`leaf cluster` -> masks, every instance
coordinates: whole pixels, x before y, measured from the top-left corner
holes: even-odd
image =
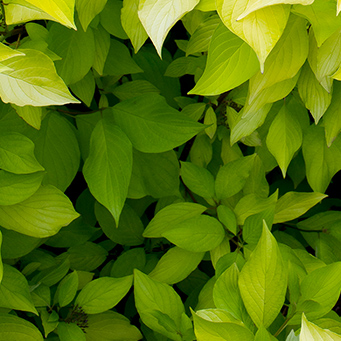
[[[340,300],[341,280],[341,199],[336,189],[341,168],[341,16],[341,0],[8,0],[0,4],[0,340],[121,341],[190,341],[341,340]]]

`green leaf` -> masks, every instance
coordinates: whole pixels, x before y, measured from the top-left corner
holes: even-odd
[[[216,3],[218,13],[224,24],[234,33],[250,45],[256,53],[260,64],[260,68],[263,73],[264,69],[264,63],[267,57],[276,44],[283,32],[289,17],[290,11],[290,6],[280,4],[259,9],[257,12],[252,12],[244,18],[242,15],[246,9],[249,2],[248,0],[241,1],[237,0],[232,1],[218,0]],[[262,39],[258,39],[261,35]]]
[[[65,260],[61,262],[57,262],[53,265],[47,268],[37,274],[32,280],[33,283],[37,284],[41,283],[49,287],[50,287],[59,282],[68,272],[70,267],[70,263],[68,259],[65,259]]]
[[[179,79],[164,76],[167,68],[172,59],[172,58],[168,51],[166,50],[163,51],[164,55],[164,59],[161,60],[160,58],[152,47],[145,47],[140,50],[138,54],[134,56],[134,59],[139,66],[145,72],[131,75],[133,80],[147,80],[160,90],[160,94],[165,97],[168,104],[177,109],[178,105],[174,98],[181,95],[180,87],[180,83]]]
[[[312,29],[309,33],[310,39],[310,50],[309,54],[308,59],[309,64],[317,79],[327,92],[330,93],[332,88],[333,82],[333,75],[339,67],[341,62],[341,51],[340,47],[341,35],[339,30],[332,34],[319,48],[318,46]]]
[[[214,32],[209,46],[207,64],[203,75],[195,86],[188,94],[212,95],[216,95],[232,89],[238,86],[249,79],[258,70],[258,62],[254,51],[242,40],[234,34],[221,23]]]
[[[225,234],[224,228],[218,220],[207,215],[200,215],[186,220],[172,226],[161,234],[164,237],[176,245],[189,251],[196,252],[203,252],[211,250],[218,246],[223,241]]]
[[[341,82],[334,82],[333,89],[333,96],[330,104],[328,108],[323,117],[323,121],[325,130],[326,142],[328,147],[330,147],[338,135],[341,130],[341,115],[340,111],[341,109],[339,105],[339,100],[341,97]]]
[[[56,311],[52,311],[52,313],[50,313],[46,310],[45,309],[41,309],[39,312],[41,318],[41,322],[44,329],[44,333],[46,338],[50,333],[56,329],[59,323],[59,317],[57,312]]]
[[[80,152],[74,127],[64,118],[55,112],[46,115],[42,123],[41,129],[39,131],[32,129],[27,133],[28,137],[34,142],[35,147],[34,151],[38,161],[45,168],[46,173],[42,183],[45,185],[51,184],[64,192],[74,179],[79,169],[80,159]]]
[[[0,286],[3,278],[3,264],[1,256],[2,254],[2,250],[1,250],[3,238],[2,236],[1,229],[0,232]]]
[[[192,192],[201,196],[204,198],[214,198],[215,194],[214,179],[213,175],[206,169],[198,166],[190,162],[181,162],[181,177],[184,183]]]
[[[240,273],[238,282],[241,295],[247,311],[257,327],[263,326],[266,328],[270,326],[277,316],[283,306],[287,285],[287,275],[285,267],[276,241],[269,230],[264,220],[262,235],[256,247]]]
[[[217,216],[219,221],[230,231],[235,235],[237,234],[237,222],[236,217],[233,211],[228,207],[224,205],[219,205],[217,208]]]
[[[24,135],[17,133],[14,132],[10,133],[2,133],[0,136],[0,166],[3,170],[17,174],[27,174],[45,170],[44,169],[37,160],[34,154],[34,143]]]
[[[181,326],[181,320],[184,313],[184,307],[180,298],[173,288],[166,284],[155,281],[136,269],[134,272],[134,290],[135,304],[138,312],[143,323],[153,330],[174,340],[182,341],[179,333]],[[160,319],[160,315],[173,322],[175,329],[169,329],[165,328],[165,325],[160,325],[157,315]]]
[[[108,253],[101,245],[89,242],[86,242],[80,245],[75,245],[69,248],[67,252],[63,255],[70,260],[70,266],[72,269],[84,271],[92,271],[99,267],[106,259]]]
[[[123,7],[121,11],[121,20],[122,26],[125,32],[126,32],[134,47],[134,52],[137,53],[144,43],[148,37],[148,36],[138,16],[138,12],[139,0],[123,0]]]
[[[40,186],[44,176],[44,172],[38,172],[31,174],[14,174],[1,170],[0,171],[0,205],[11,205],[16,204],[27,199],[37,191]]]
[[[131,74],[143,72],[143,71],[136,63],[131,57],[130,52],[126,46],[122,43],[115,39],[110,39],[110,47],[109,51],[108,56],[105,63],[103,73],[106,75],[114,75],[118,76],[126,74]]]
[[[60,322],[58,325],[57,330],[60,341],[75,341],[73,340],[85,341],[86,339],[85,333],[82,330],[76,323],[72,323]]]
[[[86,31],[88,27],[91,22],[95,17],[98,14],[103,10],[107,2],[107,0],[76,0],[76,7],[80,22],[84,31]]]
[[[96,216],[101,227],[106,236],[116,243],[128,246],[133,246],[142,244],[144,240],[142,234],[144,230],[144,227],[140,219],[135,211],[130,206],[126,205],[124,207],[121,214],[120,219],[118,226],[117,226],[113,217],[109,211],[104,207],[96,202],[95,206],[95,210]]]
[[[133,149],[133,163],[132,174],[129,186],[128,197],[131,198],[138,199],[149,195],[155,198],[160,198],[174,195],[178,195],[180,182],[179,181],[179,163],[174,151],[170,151],[162,153],[143,153]]]
[[[10,314],[0,314],[0,340],[3,341],[43,341],[43,337],[38,328],[31,323],[26,320]]]
[[[293,6],[291,11],[307,19],[312,25],[319,48],[326,39],[332,35],[335,31],[341,28],[341,17],[336,15],[335,5],[336,7],[335,0],[315,0],[311,5],[307,6],[302,5],[298,4]]]
[[[314,119],[316,124],[317,124],[326,111],[331,102],[332,97],[331,94],[326,91],[323,86],[319,83],[311,69],[308,62],[306,62],[302,69],[297,85],[300,96],[306,107],[310,112]]]
[[[3,276],[2,280],[0,284],[0,307],[5,308],[14,309],[18,310],[31,312],[37,315],[39,315],[32,301],[27,280],[26,279],[23,274],[13,267],[3,263]]]
[[[295,115],[296,113],[290,111],[286,105],[283,106],[273,121],[269,129],[266,141],[267,146],[272,155],[275,157],[278,164],[281,169],[284,178],[285,178],[287,169],[296,151],[301,147],[303,139],[301,126]]]
[[[1,249],[3,259],[13,259],[22,257],[29,253],[37,247],[41,243],[41,239],[35,238],[18,233],[17,232],[0,227],[2,234],[3,239],[2,246],[2,251]]]
[[[306,168],[306,173],[308,182],[312,189],[317,192],[324,193],[328,186],[332,178],[341,168],[341,138],[339,135],[330,147],[328,147],[325,138],[324,127],[312,125],[305,131],[302,149]]]
[[[213,292],[213,296],[214,302],[217,308],[223,309],[230,313],[235,319],[242,321],[252,330],[252,321],[245,308],[239,289],[238,285],[239,271],[236,263],[232,263],[234,264],[224,271],[218,278],[214,286]]]
[[[69,304],[74,298],[77,292],[78,288],[78,275],[76,271],[73,271],[73,272],[69,274],[65,277],[63,279],[59,284],[55,295],[55,302],[59,303],[59,307],[63,307]]]
[[[94,76],[93,74],[90,70],[84,77],[84,78],[75,83],[71,85],[70,84],[70,88],[74,94],[76,96],[89,107],[90,107],[92,101],[94,96],[96,86]]]
[[[78,103],[80,102],[71,95],[64,82],[58,75],[51,59],[41,52],[36,50],[28,49],[24,49],[25,56],[20,56],[11,58],[1,63],[12,70],[0,72],[0,96],[5,103],[13,103],[19,106],[29,105],[34,106],[61,105],[68,103]]]
[[[188,44],[186,48],[186,56],[200,52],[204,52],[208,51],[211,40],[214,33],[216,29],[220,22],[218,15],[213,15],[205,19],[202,23],[199,24],[199,25],[191,36],[189,40]]]
[[[115,306],[128,292],[132,284],[132,276],[125,276],[127,277],[118,278],[102,277],[94,280],[88,283],[81,291],[77,297],[75,303],[83,309],[85,313],[90,314],[97,314],[105,311]]]
[[[156,93],[160,93],[160,90],[154,86],[154,85],[149,82],[145,80],[136,80],[134,81],[130,81],[118,86],[113,90],[113,94],[117,97],[122,101],[128,99],[147,93],[151,92]]]
[[[185,14],[193,9],[199,2],[199,0],[190,0],[183,2],[180,0],[144,0],[139,2],[138,12],[138,16],[148,35],[152,41],[160,57],[163,43],[168,33],[177,21],[182,18]]]
[[[218,199],[225,199],[230,197],[236,194],[241,191],[244,186],[252,168],[255,156],[255,154],[249,156],[243,157],[236,160],[228,163],[221,167],[218,172],[215,183],[215,188],[216,194]]]
[[[91,136],[90,147],[90,152],[88,157],[85,162],[83,169],[83,173],[86,181],[93,196],[110,211],[117,223],[118,221],[128,192],[128,188],[132,169],[132,147],[130,141],[122,130],[114,124],[110,111],[103,114],[103,116],[94,129]]]
[[[63,59],[55,62],[57,71],[67,85],[75,83],[81,80],[89,71],[94,62],[95,50],[94,36],[91,27],[85,33],[82,27],[78,27],[77,31],[71,30],[58,24],[53,24],[50,29],[48,38],[49,48]]]
[[[239,225],[244,225],[245,219],[252,215],[259,213],[263,211],[272,207],[277,201],[278,193],[277,191],[268,198],[262,198],[254,194],[249,194],[240,199],[235,208],[234,211],[237,217],[237,221]]]
[[[194,329],[196,337],[198,341],[205,341],[209,340],[214,341],[250,341],[254,340],[254,336],[252,332],[237,320],[235,323],[231,322],[211,321],[207,319],[200,317],[196,312],[192,312],[194,324]]]
[[[340,341],[341,339],[341,335],[332,332],[328,329],[323,329],[312,323],[307,320],[304,313],[302,315],[302,320],[300,336],[300,341],[308,341],[312,340],[321,341],[327,340],[334,341]]]
[[[170,150],[182,144],[204,129],[205,126],[196,122],[167,105],[165,99],[160,95],[149,93],[122,102],[113,107],[114,118],[116,123],[127,135],[136,149],[142,152],[149,153],[158,153]]]
[[[328,196],[320,193],[286,192],[278,201],[276,205],[275,215],[274,219],[274,223],[281,223],[292,220],[301,216],[311,208],[322,200]]]
[[[144,231],[143,236],[147,238],[160,238],[164,232],[168,230],[170,226],[176,226],[181,223],[191,218],[199,216],[206,210],[206,207],[195,203],[176,203],[167,206],[158,212],[149,223]]]
[[[213,139],[217,130],[217,116],[212,107],[209,107],[206,112],[205,114],[204,123],[205,125],[209,125],[209,127],[205,129],[205,133],[211,138],[209,139]]]
[[[300,286],[301,290],[301,297],[297,303],[296,314],[292,320],[293,324],[300,320],[300,313],[304,312],[309,319],[316,319],[323,316],[330,311],[337,301],[339,297],[341,288],[341,262],[336,262],[317,269],[308,274],[302,281]]]
[[[88,327],[86,330],[86,335],[89,340],[96,341],[120,341],[124,340],[131,341],[137,341],[142,339],[142,335],[138,329],[135,326],[131,325],[129,320],[125,316],[121,315],[116,312],[108,310],[110,311],[99,314],[88,315]]]
[[[264,326],[261,326],[258,330],[255,336],[255,337],[254,341],[271,341],[278,340],[268,332]]]
[[[110,38],[110,34],[100,25],[97,26],[99,27],[93,29],[94,36],[96,37],[95,42],[95,54],[94,58],[93,67],[97,72],[98,74],[102,76],[105,63],[109,52],[111,39]]]
[[[53,186],[49,185],[49,186],[42,187],[30,197],[24,201],[14,205],[4,206],[0,206],[0,225],[6,228],[37,238],[43,238],[51,236],[57,233],[62,227],[67,225],[79,216],[79,215],[74,209],[71,202],[63,193]]]
[[[121,21],[121,12],[123,4],[121,0],[108,0],[104,8],[100,14],[100,22],[103,27],[112,35],[121,39],[128,39],[127,35],[122,26]]]
[[[119,278],[122,277],[132,275],[135,268],[141,271],[143,271],[145,267],[146,263],[146,254],[143,248],[135,248],[127,251],[121,254],[115,261],[111,269],[110,274],[111,277]]]
[[[174,284],[179,282],[185,279],[191,272],[195,270],[201,261],[204,256],[204,253],[196,252],[192,252],[182,249],[178,247],[174,247],[166,252],[161,258],[158,262],[154,269],[149,273],[149,277],[157,281],[169,284]]]

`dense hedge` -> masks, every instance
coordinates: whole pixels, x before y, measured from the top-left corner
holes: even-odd
[[[341,340],[341,327],[339,298],[341,287],[341,205],[337,174],[341,167],[341,21],[340,0],[7,0],[1,2],[0,61],[0,340],[123,341],[145,340],[152,341]]]

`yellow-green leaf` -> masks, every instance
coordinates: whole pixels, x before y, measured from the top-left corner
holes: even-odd
[[[57,0],[24,0],[28,3],[31,4],[45,12],[51,16],[56,21],[68,27],[76,29],[74,22],[74,14],[75,0],[61,0],[63,1]]]
[[[317,79],[327,92],[330,93],[332,88],[334,75],[341,63],[341,31],[339,30],[334,33],[326,40],[323,43],[320,47],[317,46],[317,42],[314,35],[314,30],[310,28],[309,37],[310,39],[309,43],[310,49],[308,59],[309,64]]]
[[[104,113],[103,117],[96,125],[92,133],[90,143],[90,153],[84,164],[83,173],[92,194],[98,201],[108,209],[115,219],[117,224],[127,195],[132,171],[132,144],[124,132],[119,127],[114,124],[111,111]]]
[[[324,87],[319,83],[311,69],[308,62],[306,62],[302,69],[300,76],[297,83],[298,91],[300,96],[306,107],[310,112],[314,119],[316,124],[317,124],[326,111],[331,101],[332,95],[326,91]]]
[[[260,68],[263,73],[264,69],[264,63],[267,57],[276,44],[283,32],[290,14],[290,5],[278,5],[266,7],[253,12],[243,19],[239,20],[239,18],[246,9],[249,2],[249,0],[217,0],[217,11],[223,22],[230,30],[250,45],[256,53],[260,63]]]
[[[86,32],[87,28],[91,22],[95,17],[98,14],[102,11],[107,2],[107,0],[76,0],[76,6],[79,19],[84,30]]]
[[[1,62],[6,66],[12,69],[11,71],[5,71],[0,74],[0,96],[5,103],[13,103],[19,106],[29,105],[34,106],[62,105],[68,103],[79,103],[79,101],[72,96],[62,79],[58,75],[51,59],[41,52],[36,50],[28,49],[24,49],[25,56],[14,57]]]
[[[163,43],[168,33],[177,21],[182,18],[185,14],[193,9],[199,2],[199,0],[139,0],[138,16],[148,35],[152,41],[160,57]]]
[[[14,50],[7,46],[2,43],[0,43],[0,62],[1,62],[7,59],[18,56],[23,56],[26,55],[22,52],[18,50]]]
[[[335,0],[316,0],[310,5],[306,6],[300,5],[302,4],[293,5],[291,10],[292,12],[305,18],[310,22],[314,30],[318,46],[319,48],[325,40],[329,37],[337,30],[341,28],[341,17],[336,15],[336,5]]]
[[[275,157],[278,164],[282,172],[284,178],[285,178],[287,169],[291,160],[296,152],[301,146],[303,138],[302,137],[302,129],[300,124],[296,117],[295,112],[288,111],[288,106],[284,105],[276,116],[271,125],[266,139],[266,143],[269,150],[271,154]]]
[[[340,134],[328,148],[325,138],[325,133],[323,127],[319,126],[311,125],[304,135],[303,145],[302,149],[306,167],[306,173],[308,182],[312,189],[317,192],[324,193],[328,186],[332,178],[341,168],[341,138]]]
[[[135,53],[137,53],[144,43],[148,37],[148,35],[139,19],[138,14],[138,10],[139,0],[123,0],[123,7],[121,11],[121,20],[122,26],[125,31],[133,44]]]
[[[16,111],[18,115],[30,125],[36,129],[40,129],[43,116],[43,112],[44,112],[42,107],[26,106],[21,107],[14,104],[12,104],[12,106]]]
[[[196,85],[188,94],[214,95],[218,95],[240,85],[254,75],[258,68],[257,58],[253,50],[242,40],[228,29],[221,23],[213,34],[208,51],[208,57],[206,67],[203,75],[199,80]]]
[[[43,341],[43,336],[35,325],[31,323],[24,319],[18,317],[11,314],[4,314],[0,316],[0,340],[7,341]]]
[[[250,341],[254,340],[254,336],[252,332],[247,328],[239,321],[236,320],[229,322],[222,321],[218,318],[213,321],[206,318],[202,317],[198,314],[192,311],[193,318],[194,324],[194,329],[196,337],[198,341]]]
[[[42,187],[30,197],[24,201],[14,205],[4,206],[0,206],[0,225],[8,229],[37,238],[43,238],[51,236],[57,233],[63,226],[67,226],[70,222],[77,218],[79,215],[74,209],[70,200],[59,190],[50,185],[48,186]]]
[[[278,245],[263,219],[263,230],[262,235],[256,247],[252,253],[249,259],[241,271],[239,277],[239,289],[247,311],[257,327],[263,326],[266,328],[270,326],[277,316],[281,309],[285,300],[287,284],[287,274]]]
[[[289,19],[286,28],[277,44],[268,57],[265,63],[264,73],[258,72],[250,79],[249,92],[247,102],[250,104],[257,99],[262,91],[280,82],[294,77],[298,72],[304,63],[307,57],[309,48],[309,42],[306,27],[306,20],[293,15]]]
[[[320,193],[312,192],[305,193],[303,192],[287,192],[277,201],[275,212],[274,223],[280,223],[292,220],[299,217],[322,200],[328,196]]]

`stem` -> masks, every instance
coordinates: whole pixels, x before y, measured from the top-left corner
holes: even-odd
[[[277,337],[285,328],[290,320],[291,320],[295,313],[293,313],[293,314],[286,318],[286,320],[284,322],[274,335],[274,337]]]

